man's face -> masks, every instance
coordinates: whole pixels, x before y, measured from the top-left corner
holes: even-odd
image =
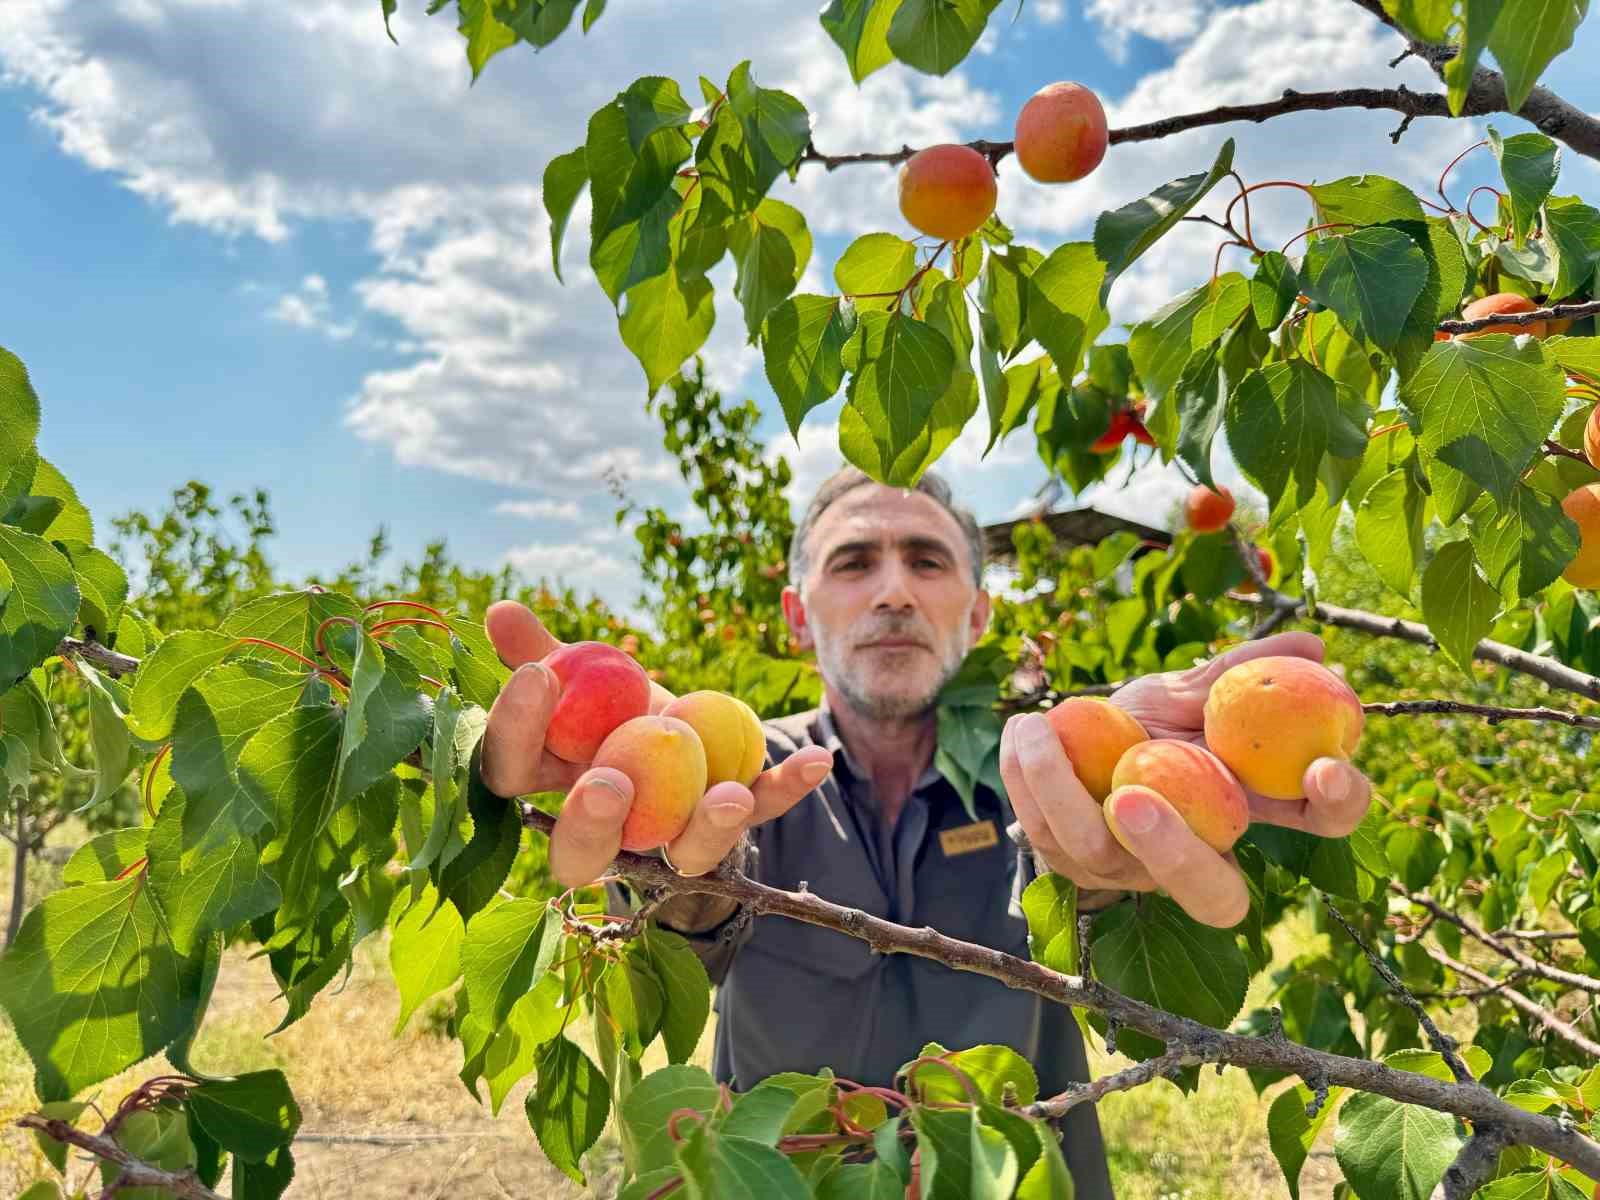
[[[990,598],[973,583],[969,548],[956,520],[929,496],[869,483],[846,494],[827,509],[809,535],[810,565],[800,591],[788,587],[783,598],[785,614],[802,647],[814,649],[823,678],[861,715],[885,720],[925,714],[987,624]]]

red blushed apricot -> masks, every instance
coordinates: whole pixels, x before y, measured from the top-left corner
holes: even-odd
[[[590,762],[608,735],[629,719],[647,714],[651,695],[649,678],[642,667],[625,652],[602,642],[587,641],[562,646],[545,658],[542,664],[558,677],[562,690],[547,729],[545,747],[553,754],[572,763]]]
[[[1071,182],[1085,177],[1103,161],[1108,144],[1107,118],[1102,105],[1093,90],[1075,82],[1056,82],[1041,89],[1022,106],[1016,122],[1014,148],[1019,164],[1030,177],[1044,183]]]
[[[1540,307],[1536,302],[1527,297],[1502,291],[1469,303],[1462,311],[1462,320],[1476,320],[1503,314],[1514,314],[1530,312]],[[1495,324],[1470,333],[1458,334],[1458,338],[1467,339],[1491,333],[1530,334],[1536,338],[1543,338],[1547,332],[1546,322],[1539,321],[1526,324]]]
[[[1118,762],[1112,776],[1113,792],[1129,786],[1142,786],[1156,792],[1179,813],[1195,835],[1221,853],[1227,853],[1249,825],[1248,801],[1239,783],[1218,758],[1201,746],[1175,739],[1154,739],[1131,746]]]
[[[1109,701],[1099,697],[1069,697],[1044,713],[1082,785],[1098,801],[1103,802],[1112,789],[1112,775],[1118,761],[1130,747],[1148,739],[1148,734],[1137,719]]]
[[[1204,707],[1204,727],[1207,746],[1249,788],[1266,798],[1297,799],[1305,795],[1303,776],[1312,762],[1321,757],[1349,758],[1357,748],[1364,725],[1364,712],[1358,696],[1338,674],[1309,659],[1287,656],[1268,656],[1247,661],[1225,671],[1213,684]]]
[[[899,205],[904,218],[922,233],[947,241],[966,237],[982,226],[996,208],[997,186],[993,169],[986,157],[967,146],[945,143],[919,151],[906,162],[899,175]]]
[[[1578,552],[1563,572],[1563,578],[1575,586],[1588,589],[1600,588],[1600,484],[1590,484],[1577,489],[1562,500],[1562,510],[1578,526],[1581,540]]]
[[[1259,546],[1254,548],[1262,575],[1270,585],[1275,568],[1275,558],[1268,549]],[[1246,580],[1239,584],[1235,590],[1244,595],[1258,595],[1259,589],[1253,576],[1247,576]]]
[[[736,697],[712,690],[690,692],[674,700],[663,709],[660,715],[677,718],[689,724],[699,736],[707,756],[707,787],[730,780],[750,787],[761,771],[765,762],[766,740],[759,719],[749,705]]]
[[[634,797],[622,830],[621,849],[639,852],[653,850],[673,840],[683,831],[707,787],[706,751],[694,729],[683,720],[662,715],[636,717],[622,724],[607,737],[595,756],[593,765],[615,768],[627,776],[634,786]]]
[[[1209,533],[1216,532],[1226,527],[1235,509],[1235,502],[1229,490],[1223,485],[1214,490],[1203,485],[1196,485],[1187,496],[1185,503],[1185,517],[1190,528],[1197,533]]]

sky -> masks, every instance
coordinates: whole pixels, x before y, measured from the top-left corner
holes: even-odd
[[[1282,93],[1357,85],[1439,87],[1415,58],[1389,68],[1401,41],[1347,0],[1040,0],[1006,1],[968,62],[943,78],[891,64],[857,88],[809,4],[785,0],[614,0],[587,37],[574,28],[540,54],[521,44],[494,58],[475,86],[451,14],[426,17],[424,0],[402,0],[389,41],[375,0],[270,5],[249,0],[6,0],[0,7],[0,278],[0,342],[27,363],[44,406],[41,449],[75,485],[106,535],[112,515],[161,506],[174,488],[199,479],[223,494],[267,488],[278,523],[272,558],[289,577],[337,569],[386,526],[396,562],[442,536],[461,562],[563,581],[629,610],[638,592],[631,535],[615,526],[606,473],[620,472],[632,497],[687,517],[690,502],[645,405],[645,381],[586,265],[587,200],[575,212],[564,247],[565,286],[554,279],[539,184],[546,161],[580,143],[588,115],[639,75],[670,75],[693,98],[699,73],[721,82],[746,57],[761,85],[789,90],[811,110],[816,145],[830,153],[1010,136],[1017,109],[1041,85],[1070,78],[1097,90],[1115,127]],[[998,215],[1041,249],[1090,236],[1095,215],[1208,165],[1228,135],[1245,179],[1325,180],[1368,172],[1390,175],[1427,194],[1448,159],[1483,136],[1486,121],[1417,121],[1395,146],[1396,114],[1341,111],[1203,129],[1160,141],[1113,147],[1096,173],[1074,185],[1034,185],[1008,157],[1000,168]],[[791,461],[795,510],[837,464],[838,399],[811,414],[795,443],[744,332],[727,260],[714,276],[720,320],[703,354],[715,385],[761,405],[767,452]],[[801,290],[828,290],[833,262],[853,237],[879,228],[907,235],[889,168],[807,169],[772,192],[805,212],[817,244]],[[983,457],[986,429],[980,413],[937,466],[986,523],[1024,510],[1047,478],[1025,428]],[[1113,321],[1134,322],[1210,273],[1216,231],[1188,224],[1157,245],[1112,291]],[[1162,523],[1188,486],[1173,468],[1152,467],[1063,501]],[[1600,82],[1581,65],[1600,51],[1600,22],[1590,22],[1545,80],[1581,108],[1600,110]],[[1286,241],[1307,216],[1301,195],[1281,188],[1257,195],[1256,226]],[[1493,177],[1493,158],[1480,150],[1452,175],[1454,197]],[[1595,163],[1569,155],[1559,192],[1599,192]],[[1245,489],[1219,445],[1220,477]],[[1505,134],[1528,127],[1505,115],[1493,122]]]

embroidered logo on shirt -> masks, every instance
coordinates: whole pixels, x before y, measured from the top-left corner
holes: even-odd
[[[986,819],[970,824],[940,831],[939,838],[943,851],[948,858],[991,848],[998,844],[999,839],[996,827],[992,820]]]

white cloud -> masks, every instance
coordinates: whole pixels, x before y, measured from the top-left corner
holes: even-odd
[[[1033,13],[1038,21],[1043,24],[1050,25],[1058,24],[1064,20],[1066,15],[1066,7],[1065,0],[1033,0],[1031,7]]]
[[[493,512],[497,515],[507,515],[530,520],[554,520],[577,521],[580,516],[580,508],[575,500],[557,500],[544,498],[530,501],[501,501],[494,506]]]
[[[338,322],[331,319],[331,306],[327,282],[321,275],[313,273],[304,277],[296,291],[284,292],[267,312],[269,318],[304,329],[318,331],[333,340],[347,340],[355,332],[355,323],[351,321]]]
[[[575,586],[584,591],[592,589],[609,592],[619,585],[628,583],[637,578],[637,568],[634,563],[597,547],[587,538],[581,541],[528,543],[514,548],[504,553],[503,560],[530,581],[544,580]]]
[[[1215,8],[1212,0],[1088,0],[1085,10],[1087,16],[1100,27],[1102,44],[1119,62],[1125,59],[1130,37],[1136,35],[1167,43],[1181,42],[1193,37],[1201,30]]]

